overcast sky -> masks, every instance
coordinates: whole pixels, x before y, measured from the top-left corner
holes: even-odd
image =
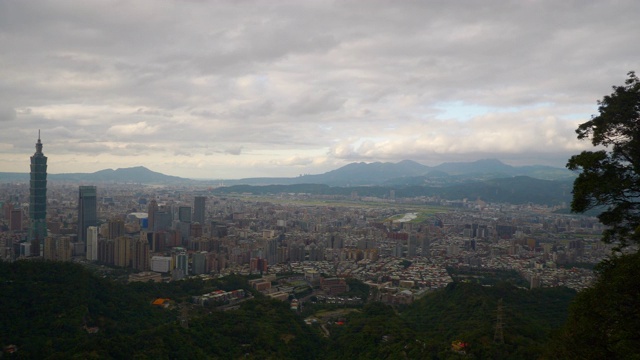
[[[589,147],[589,142],[576,140],[574,129],[597,112],[597,101],[626,79],[628,71],[639,70],[640,1],[555,1],[160,1],[20,1],[0,0],[0,172],[28,172],[39,128],[50,173],[83,172],[141,165],[166,174],[192,178],[232,178],[322,173],[353,162],[414,160],[426,165],[494,158],[512,165],[542,164],[563,167],[569,156]]]

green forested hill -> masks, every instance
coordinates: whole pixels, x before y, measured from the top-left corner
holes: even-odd
[[[450,343],[455,340],[460,340],[470,344],[471,351],[482,358],[498,358],[502,354],[509,354],[509,358],[535,358],[542,350],[552,331],[558,329],[566,320],[568,313],[568,305],[575,295],[575,291],[565,288],[548,288],[525,290],[504,282],[492,287],[469,283],[453,283],[443,290],[429,294],[415,303],[400,315],[413,328],[425,338]],[[494,340],[500,298],[502,302],[502,317],[504,345],[497,345]]]
[[[210,311],[196,306],[189,314],[189,328],[178,325],[178,309],[164,309],[150,305],[155,297],[166,297],[188,301],[190,296],[220,288],[236,288],[247,284],[236,277],[209,283],[199,280],[180,281],[167,284],[141,284],[121,285],[98,277],[79,265],[63,262],[20,261],[13,263],[0,263],[0,345],[17,345],[18,351],[13,357],[34,359],[107,358],[124,359],[135,358],[172,359],[247,358],[308,359],[323,347],[319,336],[282,302],[263,298],[247,301],[240,309],[226,312]],[[96,334],[89,334],[84,326],[100,328]]]
[[[33,358],[45,358],[53,354],[65,351],[92,339],[83,326],[100,328],[99,338],[110,337],[120,333],[134,334],[144,329],[164,323],[174,316],[168,312],[149,306],[146,299],[140,299],[135,292],[124,291],[123,286],[109,282],[90,273],[79,265],[63,262],[18,261],[14,263],[0,263],[0,331],[1,345],[18,344],[20,357]]]
[[[447,200],[478,199],[490,202],[500,202],[516,204],[524,204],[528,203],[554,205],[571,201],[571,180],[559,181],[543,180],[522,176],[510,178],[504,178],[481,181],[468,181],[440,186],[412,185],[382,186],[364,186],[332,187],[322,184],[268,185],[259,186],[251,185],[237,185],[215,188],[212,193],[222,195],[234,193],[247,193],[258,195],[285,193],[306,193],[316,195],[334,195],[349,196],[355,192],[360,196],[386,197],[392,189],[398,197],[408,197],[437,196]]]
[[[376,354],[386,358],[434,359],[465,358],[488,359],[537,359],[543,351],[553,332],[563,324],[567,317],[567,308],[575,292],[566,288],[535,289],[531,291],[518,288],[508,283],[501,283],[492,287],[469,283],[454,283],[443,289],[429,294],[398,313],[391,308],[380,304],[366,306],[361,313],[349,314],[344,325],[332,327],[332,347],[329,353],[335,356],[341,353],[360,359],[367,359]],[[494,341],[499,300],[502,299],[502,311],[504,343],[500,344]],[[469,345],[465,356],[451,351],[451,343],[457,339]]]
[[[0,263],[0,345],[17,344],[18,352],[12,355],[5,353],[5,358],[46,359],[92,358],[101,359],[241,359],[408,359],[458,358],[464,355],[450,351],[452,341],[460,340],[469,344],[467,358],[509,358],[536,359],[549,339],[550,333],[565,321],[569,302],[575,294],[571,290],[559,288],[551,289],[524,290],[505,283],[490,287],[464,283],[456,283],[427,295],[406,308],[397,309],[378,303],[369,303],[359,310],[344,315],[340,326],[334,322],[324,325],[330,337],[323,337],[318,326],[310,327],[284,303],[257,295],[255,299],[244,302],[239,309],[224,312],[188,304],[191,296],[217,289],[248,288],[245,278],[233,276],[214,281],[192,280],[160,284],[148,283],[120,284],[98,277],[81,266],[71,263],[35,261]],[[493,340],[499,298],[503,304],[504,344],[495,344]],[[174,308],[164,309],[152,306],[151,301],[158,296],[176,300]],[[189,326],[181,326],[176,319],[187,311]],[[85,327],[99,327],[98,333],[89,334]]]

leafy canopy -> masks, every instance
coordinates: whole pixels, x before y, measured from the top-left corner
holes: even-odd
[[[605,208],[598,218],[607,228],[603,234],[603,241],[607,243],[616,243],[621,249],[632,243],[640,243],[640,81],[634,72],[630,72],[623,86],[613,86],[613,92],[598,102],[598,114],[579,126],[576,131],[578,139],[590,139],[593,146],[601,149],[594,151],[585,151],[570,158],[567,164],[568,169],[580,172],[574,183],[571,209],[575,212],[583,212],[595,208]]]

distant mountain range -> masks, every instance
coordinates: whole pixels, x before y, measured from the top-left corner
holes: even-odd
[[[348,195],[356,193],[360,196],[387,197],[393,189],[397,197],[435,196],[451,200],[463,199],[520,204],[527,203],[558,205],[570,202],[572,185],[575,174],[569,170],[545,166],[530,166],[516,167],[504,164],[498,160],[484,160],[462,163],[445,163],[432,167],[426,166],[413,161],[406,160],[396,163],[383,162],[367,163],[353,163],[323,174],[301,176],[293,178],[251,178],[235,180],[224,180],[225,187],[214,189],[217,194],[235,193],[272,194],[283,193],[303,193],[333,195]],[[103,183],[138,184],[191,185],[215,186],[219,184],[219,180],[195,180],[165,175],[140,166],[129,168],[109,169],[88,173],[48,174],[49,181],[99,184]],[[29,182],[29,174],[22,173],[0,173],[0,182]]]
[[[540,165],[515,167],[503,163],[495,159],[489,159],[470,162],[446,163],[437,166],[431,167],[410,160],[406,160],[395,163],[387,162],[361,163],[352,163],[323,174],[313,175],[305,175],[293,178],[249,178],[237,180],[226,180],[224,184],[235,185],[239,184],[260,185],[323,184],[331,186],[403,185],[448,185],[473,181],[503,178],[518,176],[525,176],[545,180],[566,180],[575,178],[575,174],[567,169]]]
[[[134,167],[102,170],[92,173],[76,173],[48,174],[47,177],[49,181],[71,182],[102,183],[130,183],[153,184],[165,184],[194,183],[194,180],[164,174],[150,170],[142,166]],[[29,173],[0,173],[0,182],[29,182]]]
[[[481,200],[486,202],[520,204],[542,204],[552,206],[566,206],[571,200],[572,180],[544,180],[523,176],[506,178],[473,181],[445,186],[415,185],[408,186],[404,185],[345,186],[330,186],[323,184],[258,185],[232,185],[213,189],[214,194],[222,195],[234,193],[238,194],[273,195],[284,193],[301,193],[317,195],[331,195],[367,197],[389,198],[392,190],[397,198],[434,197],[446,200],[459,200],[466,199],[470,201]]]
[[[366,186],[377,185],[400,186],[423,185],[449,185],[481,180],[486,180],[519,176],[525,176],[545,180],[565,180],[574,178],[575,174],[567,169],[544,166],[530,166],[514,167],[493,159],[470,162],[446,163],[431,167],[407,159],[396,163],[387,162],[361,163],[353,163],[322,174],[306,175],[290,178],[285,177],[275,178],[249,178],[234,180],[224,180],[225,185],[280,185],[303,184],[322,184],[332,186]],[[218,184],[220,180],[195,180],[167,175],[139,166],[137,167],[101,170],[93,173],[80,173],[48,174],[48,180],[56,181],[111,183],[174,184],[180,183],[199,184]],[[29,181],[29,173],[0,173],[0,182]]]

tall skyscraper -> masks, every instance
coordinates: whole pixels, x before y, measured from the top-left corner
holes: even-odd
[[[31,156],[30,173],[30,192],[29,215],[30,219],[29,240],[38,244],[38,256],[39,254],[39,244],[44,242],[45,237],[47,236],[46,215],[46,211],[47,199],[46,195],[47,189],[47,157],[43,154],[42,149],[43,145],[40,138],[40,132],[39,130],[38,139],[36,145],[36,152]]]
[[[202,196],[196,196],[194,200],[194,210],[193,219],[191,219],[195,222],[198,222],[199,224],[204,225],[205,217],[205,205],[206,197]]]
[[[97,194],[95,186],[80,186],[79,189],[78,212],[78,241],[86,244],[87,234],[87,230],[89,226],[97,226]]]

